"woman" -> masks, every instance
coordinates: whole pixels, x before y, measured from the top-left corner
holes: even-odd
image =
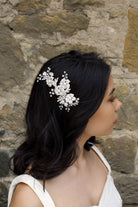
[[[41,69],[35,80],[29,100],[26,114],[27,132],[27,137],[24,143],[18,148],[13,157],[13,171],[17,176],[12,183],[9,192],[8,207],[86,207],[90,206],[107,207],[122,207],[122,201],[112,179],[110,166],[104,157],[96,141],[95,136],[101,136],[110,134],[112,132],[114,125],[117,121],[117,113],[121,106],[121,102],[113,96],[114,88],[109,65],[95,53],[80,54],[78,51],[70,51],[72,52],[62,54],[46,62]]]

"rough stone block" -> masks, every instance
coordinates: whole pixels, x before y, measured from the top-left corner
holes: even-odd
[[[64,8],[67,9],[74,10],[75,9],[82,8],[86,5],[91,5],[96,6],[94,5],[99,6],[103,6],[104,4],[104,0],[69,0],[71,1],[67,0],[64,0],[63,5]]]
[[[134,205],[136,204],[132,205],[123,205],[123,207],[138,207],[138,205]]]
[[[74,34],[79,30],[85,30],[88,28],[89,20],[87,17],[79,13],[64,12],[60,12],[62,13],[59,13],[54,16],[42,15],[43,14],[33,15],[19,15],[14,21],[10,23],[10,27],[16,32],[23,33],[32,37],[37,37],[42,33],[48,33],[52,34],[54,32],[61,32],[61,34],[65,35],[70,36]]]
[[[6,187],[3,183],[0,182],[0,207],[7,207],[7,201],[8,191]]]
[[[117,98],[121,101],[123,105],[122,106],[118,113],[119,117],[118,118],[118,122],[115,126],[115,129],[123,129],[136,130],[138,126],[138,96],[136,94],[132,93],[129,87],[125,85],[121,85],[121,84],[116,86],[116,90],[115,94]]]
[[[1,149],[0,152],[0,177],[6,177],[8,175],[9,171],[9,156],[7,152],[7,151]]]
[[[3,137],[4,133],[5,135],[5,130],[0,130],[0,137]]]
[[[131,204],[133,206],[132,204],[138,204],[138,177],[137,175],[133,176],[129,175],[125,175],[118,177],[115,179],[115,183],[117,187],[118,188],[120,193],[123,200],[123,203],[126,204]]]
[[[6,19],[7,16],[9,20],[12,19],[13,16],[17,14],[17,11],[13,9],[11,4],[6,0],[4,1],[5,0],[0,0],[0,19],[2,20]]]
[[[109,19],[112,19],[120,17],[125,17],[127,13],[127,11],[121,10],[123,11],[114,12],[110,11],[112,12],[109,12]]]
[[[48,58],[48,59],[56,56],[64,52],[67,52],[71,50],[77,50],[83,52],[91,52],[96,51],[96,48],[95,48],[91,46],[83,45],[79,44],[75,44],[61,45],[54,46],[46,44],[44,46],[43,44],[40,48],[40,54],[43,56]]]
[[[17,105],[19,106],[13,108],[13,109],[7,105],[5,105],[1,111],[0,109],[0,119],[3,121],[2,124],[5,129],[9,129],[15,131],[13,132],[17,131],[22,130],[20,129],[24,126],[23,123],[24,115],[24,111],[21,106]]]
[[[9,0],[10,3],[14,6],[16,6],[19,2],[19,0]]]
[[[22,52],[19,45],[16,40],[15,40],[11,34],[10,30],[6,27],[1,24],[0,25],[0,85],[4,90],[4,88],[8,88],[18,84],[23,84],[25,80],[24,79],[25,63],[24,61]]]
[[[138,9],[129,9],[128,14],[129,25],[128,26],[128,31],[126,37],[124,48],[124,54],[123,65],[129,69],[127,70],[138,73],[138,34]]]
[[[133,139],[126,136],[127,137],[113,138],[102,138],[100,139],[102,148],[105,156],[111,165],[113,171],[114,170],[119,172],[128,173],[133,173],[135,168],[135,160],[137,149],[137,144],[136,140]]]
[[[28,1],[24,0],[20,0],[19,5],[18,3],[16,7],[19,12],[23,12],[27,14],[32,13],[39,11],[42,11],[46,9],[49,4],[50,4],[51,0],[36,0],[38,1],[34,0],[30,0]]]

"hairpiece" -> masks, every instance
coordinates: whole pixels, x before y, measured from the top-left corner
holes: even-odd
[[[68,75],[65,70],[63,76],[62,74],[62,78],[59,83],[59,84],[57,83],[59,78],[54,78],[54,73],[52,72],[50,67],[48,67],[47,71],[43,72],[43,73],[38,75],[37,80],[38,83],[41,80],[45,80],[47,85],[50,87],[53,87],[49,93],[51,98],[53,95],[57,95],[58,96],[57,101],[60,105],[59,106],[60,110],[62,110],[64,106],[66,111],[69,112],[71,106],[75,106],[79,104],[79,98],[76,98],[73,93],[69,93],[71,89],[70,88],[70,80],[68,79]]]

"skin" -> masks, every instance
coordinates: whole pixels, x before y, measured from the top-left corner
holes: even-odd
[[[45,185],[47,190],[51,196],[56,206],[57,207],[80,207],[98,205],[105,183],[107,178],[108,170],[96,153],[93,150],[87,151],[84,149],[84,145],[90,136],[101,136],[110,134],[112,132],[114,125],[114,121],[117,120],[117,113],[120,108],[122,104],[119,100],[114,97],[112,92],[114,87],[112,77],[110,76],[107,89],[103,100],[99,108],[95,114],[90,118],[86,127],[83,133],[79,139],[78,137],[79,156],[75,163],[64,171],[61,175],[46,181]],[[41,207],[43,206],[37,196],[26,184],[19,183],[16,188],[11,202],[10,207]],[[39,183],[42,183],[41,179]]]
[[[83,135],[85,137],[90,137],[91,135],[92,134],[96,136],[101,136],[110,134],[112,132],[114,125],[114,121],[117,120],[118,116],[117,117],[117,112],[120,108],[122,105],[122,103],[116,98],[114,96],[112,92],[114,91],[114,86],[113,81],[111,76],[110,75],[108,87],[106,91],[105,96],[99,108],[94,115],[90,118],[86,128],[85,129]],[[109,99],[110,98],[112,99]]]

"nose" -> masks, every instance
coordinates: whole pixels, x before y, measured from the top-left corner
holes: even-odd
[[[122,102],[117,99],[116,98],[115,110],[116,112],[121,108],[122,104]]]

